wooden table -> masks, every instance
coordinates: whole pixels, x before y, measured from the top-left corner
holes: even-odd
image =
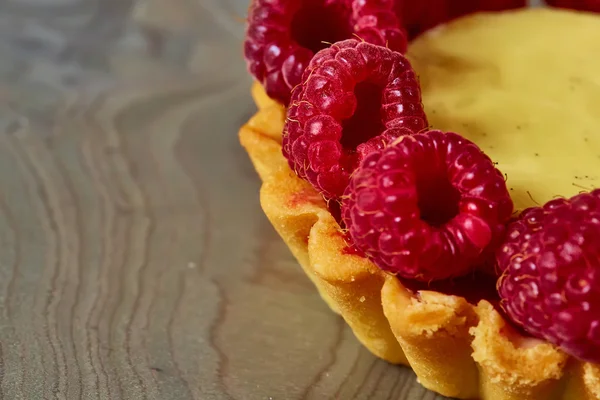
[[[247,0],[9,0],[0,1],[0,344],[0,386],[3,399],[300,399],[441,399],[417,384],[413,372],[378,361],[360,346],[342,320],[330,313],[258,207],[258,179],[237,140],[237,128],[254,112],[241,48]]]

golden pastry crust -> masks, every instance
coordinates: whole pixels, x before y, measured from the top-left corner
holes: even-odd
[[[410,365],[424,386],[443,395],[465,399],[480,398],[486,400],[600,400],[600,366],[582,363],[567,356],[554,346],[538,340],[524,338],[512,329],[490,303],[483,301],[476,305],[468,303],[464,298],[431,291],[410,292],[396,278],[383,272],[367,260],[346,251],[346,245],[339,226],[327,209],[325,202],[313,188],[294,174],[281,153],[281,136],[285,115],[284,108],[266,97],[259,84],[254,84],[252,92],[259,111],[240,131],[240,141],[248,153],[262,181],[260,193],[261,205],[266,215],[331,308],[345,319],[359,340],[375,355],[393,363]],[[551,23],[574,23],[575,13],[541,11],[537,14],[529,12],[515,13],[523,24],[532,19],[536,24]],[[440,110],[444,102],[465,101],[460,92],[457,100],[442,87],[437,92],[425,85],[424,100],[430,111],[435,107]],[[443,112],[432,119],[436,129],[463,123],[460,118],[470,118],[468,105],[457,112],[461,117],[455,120],[449,119],[450,112]],[[489,23],[490,16],[474,16],[453,24],[444,29],[467,30]],[[493,119],[483,120],[489,130],[503,129],[507,117],[498,119],[501,128],[493,127]],[[517,203],[525,207],[530,198],[518,195]],[[472,140],[481,126],[467,128]],[[549,191],[544,185],[539,192],[541,197]],[[416,47],[415,54],[425,54],[425,49]],[[456,92],[456,86],[446,81],[447,87]],[[440,44],[433,42],[427,45],[433,49]],[[422,43],[436,39],[427,36]],[[480,69],[475,75],[488,73]],[[537,121],[547,128],[549,123]],[[443,49],[446,54],[453,50]]]
[[[411,366],[417,375],[421,384],[430,389],[447,396],[470,399],[479,397],[479,373],[471,354],[469,328],[477,323],[477,316],[472,306],[463,298],[445,295],[430,291],[422,291],[415,295],[405,289],[397,279],[390,275],[387,279],[382,291],[382,305],[386,316],[398,341],[405,352]]]
[[[479,323],[470,330],[473,340],[472,345],[473,351],[472,356],[479,366],[481,373],[482,381],[480,386],[485,398],[496,399],[507,399],[552,398],[553,393],[559,393],[567,360],[567,356],[550,344],[537,340],[524,338],[510,328],[497,311],[487,301],[481,301],[475,310],[479,317]]]

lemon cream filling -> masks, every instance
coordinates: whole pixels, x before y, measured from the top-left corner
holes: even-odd
[[[542,204],[558,196],[570,197],[578,193],[600,187],[600,15],[538,8],[511,12],[471,15],[435,29],[412,43],[408,55],[419,76],[426,113],[433,129],[456,132],[478,144],[506,175],[508,188],[517,210]]]

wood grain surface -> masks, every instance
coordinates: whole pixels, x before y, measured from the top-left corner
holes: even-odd
[[[351,399],[430,400],[442,398],[420,387],[411,371],[376,359],[360,346],[346,325],[327,308],[260,210],[258,199],[259,181],[237,139],[237,130],[254,111],[241,50],[247,0],[1,0],[0,13],[0,399],[16,399]]]

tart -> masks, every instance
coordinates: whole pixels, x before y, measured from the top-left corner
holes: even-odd
[[[344,207],[356,192],[337,193],[335,185],[320,187],[327,180],[302,176],[285,150],[290,121],[297,117],[294,100],[303,99],[307,90],[295,89],[291,94],[290,108],[267,95],[261,83],[255,83],[252,92],[258,111],[240,130],[239,137],[261,179],[260,200],[263,211],[331,309],[343,317],[361,343],[375,355],[391,363],[411,366],[423,386],[443,395],[463,399],[507,400],[568,399],[600,399],[600,364],[583,361],[590,352],[575,355],[566,333],[557,332],[560,342],[524,333],[536,331],[516,317],[527,313],[517,301],[505,306],[508,294],[516,292],[510,274],[520,270],[523,250],[509,254],[521,228],[541,214],[551,216],[555,209],[567,214],[588,197],[576,198],[583,191],[593,197],[600,178],[600,136],[595,133],[600,123],[600,77],[600,15],[554,9],[524,9],[494,13],[480,13],[462,17],[417,37],[408,47],[407,58],[419,78],[423,108],[429,127],[417,130],[418,109],[399,123],[386,123],[384,129],[397,135],[362,157],[359,169],[342,178],[349,188],[360,179],[371,179],[363,172],[377,164],[372,155],[407,143],[437,140],[432,147],[439,148],[439,136],[422,130],[458,132],[461,137],[450,145],[480,149],[506,177],[505,187],[514,208],[512,215],[494,214],[493,222],[505,226],[498,244],[492,239],[486,240],[481,255],[491,246],[503,273],[498,285],[504,303],[500,304],[490,270],[464,271],[465,266],[475,263],[473,256],[453,259],[457,266],[441,278],[435,269],[422,274],[396,264],[361,244],[353,219],[342,216],[332,205],[338,195]],[[354,48],[359,44],[341,43],[339,49]],[[398,133],[398,129],[414,129],[412,134]],[[556,197],[575,199],[556,204]],[[412,82],[411,74],[403,74],[404,82]],[[505,204],[500,194],[494,204]],[[497,173],[489,167],[487,176]],[[494,185],[503,189],[503,180]],[[523,222],[522,215],[533,216]]]

